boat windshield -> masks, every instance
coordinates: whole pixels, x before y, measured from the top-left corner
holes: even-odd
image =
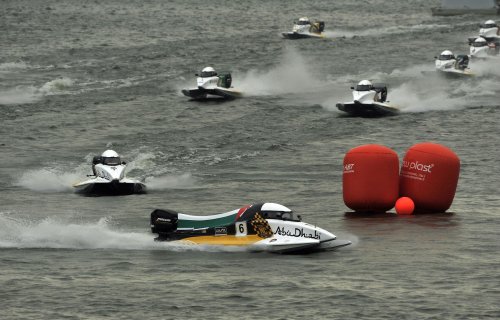
[[[473,42],[472,45],[474,47],[482,47],[487,46],[487,43],[485,42]]]
[[[295,23],[298,25],[310,25],[310,21],[299,21]]]
[[[357,91],[370,91],[372,88],[372,86],[370,85],[357,85],[355,89]]]
[[[296,218],[293,213],[294,212],[272,211],[262,211],[261,213],[264,219],[274,219],[292,221],[300,221],[300,219]]]
[[[114,166],[122,164],[119,157],[104,157],[103,160],[103,164],[110,166]]]
[[[498,26],[494,23],[493,24],[489,23],[487,24],[483,24],[482,23],[481,28],[494,28]]]
[[[200,74],[201,77],[210,77],[217,76],[217,72],[213,71],[209,71],[203,72],[203,70]]]
[[[456,58],[452,55],[440,55],[438,59],[442,61],[451,60]]]

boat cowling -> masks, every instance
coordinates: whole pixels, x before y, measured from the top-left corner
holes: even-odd
[[[155,209],[151,214],[150,219],[151,229],[152,233],[158,234],[160,236],[166,236],[173,232],[177,229],[178,213],[172,210],[166,209],[165,210],[161,209]]]

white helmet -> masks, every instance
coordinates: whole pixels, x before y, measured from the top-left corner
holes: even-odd
[[[359,86],[372,86],[372,83],[368,80],[363,80],[359,82],[358,85]]]
[[[492,24],[496,24],[495,21],[491,20],[489,20],[484,23],[485,25]]]
[[[444,56],[442,55],[449,56],[453,56],[453,54],[450,50],[446,50],[444,51],[439,55],[441,55]]]
[[[476,38],[474,42],[477,43],[481,43],[486,44],[487,42],[483,37],[480,37]]]
[[[205,67],[202,71],[203,72],[215,72],[215,69],[213,67],[207,66],[209,67]]]
[[[116,157],[116,158],[120,156],[113,150],[107,150],[105,151],[100,155],[104,158],[104,157],[107,158]]]
[[[309,22],[309,18],[307,17],[302,17],[298,19],[300,20],[298,21],[302,21]]]

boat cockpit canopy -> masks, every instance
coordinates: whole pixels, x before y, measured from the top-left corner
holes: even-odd
[[[356,85],[355,90],[358,91],[368,91],[372,90],[372,85],[358,85],[360,84]]]
[[[455,56],[454,55],[450,55],[446,54],[447,55],[441,54],[443,55],[439,55],[438,59],[442,61],[450,60],[455,59]]]
[[[263,218],[268,219],[274,219],[288,221],[301,221],[300,216],[295,216],[292,211],[261,211],[261,214]]]
[[[210,77],[217,76],[217,72],[215,71],[201,71],[200,73],[200,77]]]
[[[481,24],[480,27],[486,29],[493,28],[497,27],[497,24],[495,23],[483,23],[485,24]]]
[[[121,164],[121,162],[120,157],[102,157],[102,163],[105,165],[112,166],[116,166]]]

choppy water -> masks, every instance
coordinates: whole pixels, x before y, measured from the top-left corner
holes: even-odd
[[[479,75],[476,79],[461,81],[423,78],[421,71],[433,70],[433,57],[448,48],[459,54],[467,52],[466,38],[477,34],[477,25],[492,16],[431,17],[429,9],[439,1],[209,1],[91,1],[0,1],[0,120],[0,181],[0,295],[2,319],[176,319],[180,318],[375,319],[496,319],[500,317],[498,209],[499,205],[499,63],[478,63],[471,66]],[[462,167],[457,193],[449,215],[398,217],[393,215],[358,218],[345,214],[341,185],[342,161],[346,151],[361,144],[378,143],[393,148],[401,157],[411,145],[425,141],[439,142],[453,149],[461,159]],[[226,211],[257,201],[279,202],[291,208],[305,219],[354,242],[352,246],[333,252],[310,255],[279,255],[154,243],[148,228],[150,210],[161,207],[202,214]],[[71,185],[89,173],[91,156],[112,147],[130,163],[129,176],[145,179],[152,191],[147,195],[87,198],[72,194]],[[364,78],[389,83],[389,98],[405,111],[400,116],[378,119],[342,118],[334,104],[350,99],[350,85]],[[246,92],[246,98],[229,102],[192,103],[180,94],[180,88],[193,84],[193,73],[206,65],[233,72],[233,84]],[[304,15],[326,21],[327,40],[282,40],[278,33],[289,30],[294,19]]]

